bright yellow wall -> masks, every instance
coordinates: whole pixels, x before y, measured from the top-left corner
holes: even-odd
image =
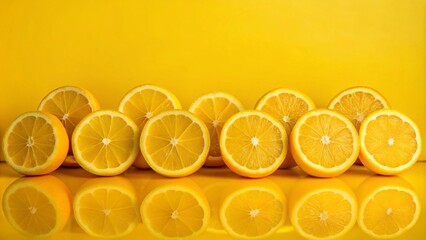
[[[25,111],[34,110],[44,95],[54,88],[64,85],[77,85],[91,90],[105,108],[116,108],[120,99],[131,88],[142,83],[154,83],[170,89],[179,97],[185,108],[199,95],[212,91],[226,91],[241,99],[247,108],[252,108],[257,99],[268,90],[279,87],[295,88],[305,92],[314,99],[318,106],[324,106],[340,90],[355,85],[366,85],[375,88],[384,94],[393,106],[413,118],[420,126],[423,135],[426,139],[426,32],[426,0],[418,0],[213,0],[51,0],[0,0],[0,135],[14,118]],[[426,150],[421,158],[426,160]]]

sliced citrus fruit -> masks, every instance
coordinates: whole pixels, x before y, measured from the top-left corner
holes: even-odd
[[[143,201],[140,209],[140,213],[143,223],[152,235],[158,238],[184,238],[196,236],[204,231],[208,225],[210,217],[210,210],[207,200],[197,185],[188,179],[182,178],[165,184],[161,184],[148,193]]]
[[[19,173],[26,175],[41,175],[50,173],[58,168],[66,158],[69,146],[69,142],[66,131],[59,120],[52,114],[41,112],[28,112],[23,114],[13,121],[6,131],[3,140],[3,151],[5,159],[12,168]]]
[[[358,207],[355,195],[349,187],[341,181],[335,178],[325,179],[305,178],[296,183],[290,197],[289,202],[290,218],[293,225],[297,232],[305,238],[312,239],[334,239],[342,236],[348,232],[356,223]]]
[[[36,237],[41,238],[49,237],[62,230],[70,217],[71,209],[71,197],[65,185],[56,177],[48,175],[49,176],[42,176],[29,178],[25,177],[19,179],[14,182],[5,190],[3,198],[3,210],[8,221],[17,231],[30,238]]]
[[[299,167],[305,172],[310,175],[318,177],[332,177],[337,176],[343,173],[351,167],[357,158],[359,153],[359,139],[357,131],[351,122],[347,118],[340,114],[331,110],[325,109],[317,109],[309,112],[300,117],[293,129],[291,136],[291,151]]]
[[[208,128],[209,130],[211,145],[208,157],[204,165],[213,167],[225,165],[222,158],[220,148],[219,139],[222,128],[227,119],[236,113],[241,111],[243,107],[239,100],[233,96],[226,93],[218,92],[204,95],[198,98],[195,102],[191,104],[189,111],[193,113],[202,119]]]
[[[119,111],[125,114],[135,121],[141,131],[148,120],[157,114],[164,111],[176,109],[181,109],[181,105],[180,102],[176,96],[168,90],[158,86],[152,85],[147,84],[136,87],[128,92],[122,99],[119,105]],[[133,164],[134,167],[145,169],[149,167],[142,155],[139,153],[137,158]]]
[[[267,93],[260,98],[256,104],[255,109],[261,111],[265,112],[269,114],[279,120],[284,125],[288,138],[290,137],[290,133],[299,117],[300,117],[307,112],[315,108],[315,104],[308,96],[303,93],[296,90],[283,88],[278,88],[280,89],[273,90]],[[296,166],[296,164],[291,154],[287,154],[286,158],[280,168],[288,168]]]
[[[360,186],[357,193],[360,206],[359,211],[358,226],[366,233],[375,238],[394,238],[401,235],[414,226],[418,219],[421,211],[420,202],[417,195],[408,182],[401,178],[396,176],[388,177],[378,176],[374,176],[365,180]]]
[[[220,208],[220,219],[225,230],[231,235],[237,238],[253,239],[254,238],[265,238],[275,233],[285,222],[287,210],[286,206],[287,202],[285,197],[281,190],[272,182],[265,179],[259,179],[248,182],[245,179],[244,183],[235,184],[233,188],[236,190],[230,192],[225,198]]]
[[[210,139],[208,130],[204,122],[192,113],[182,110],[170,110],[159,114],[150,119],[146,124],[142,132],[140,140],[140,147],[143,155],[150,167],[159,174],[170,177],[181,177],[189,175],[201,168],[207,158],[210,145]]]
[[[389,103],[380,93],[373,89],[368,87],[353,87],[344,90],[335,96],[329,103],[328,108],[336,111],[342,114],[348,118],[355,126],[358,130],[360,126],[365,117],[367,117],[371,113],[377,110],[385,108],[389,108]]]
[[[120,174],[129,168],[136,158],[138,151],[138,141],[139,131],[137,125],[128,117],[122,113],[109,110],[99,110],[88,115],[76,126],[72,139],[73,149],[75,159],[84,169],[93,174],[103,176],[111,176]]]
[[[135,228],[138,223],[138,208],[136,202],[136,195],[132,185],[128,180],[122,177],[114,177],[110,178],[99,178],[90,180],[81,187],[74,197],[73,205],[75,218],[79,226],[89,235],[95,237],[102,237],[117,238],[125,236],[131,233]]]
[[[224,124],[220,138],[220,145],[223,158],[227,166],[236,173],[242,176],[253,178],[265,177],[273,173],[282,163],[286,156],[288,143],[286,131],[281,123],[270,115],[259,111],[251,110],[245,110],[234,115]]]
[[[38,110],[41,111],[50,113],[56,116],[61,121],[65,128],[67,132],[71,144],[71,140],[72,134],[77,124],[88,114],[99,109],[99,105],[96,99],[88,90],[77,87],[71,86],[65,86],[56,89],[52,91],[44,97],[38,107]],[[76,162],[64,162],[64,165],[71,166],[76,166]],[[71,145],[70,147],[69,153],[72,153]]]
[[[360,148],[361,146],[360,158],[363,164],[373,172],[384,175],[391,175],[399,173],[411,167],[419,158],[422,144],[419,129],[413,121],[403,114],[394,110],[385,109],[374,112],[367,117],[362,124],[360,130]]]

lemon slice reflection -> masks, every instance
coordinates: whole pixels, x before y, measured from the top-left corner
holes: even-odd
[[[5,191],[3,197],[3,210],[7,220],[18,232],[28,237],[49,237],[63,229],[69,218],[71,210],[71,200],[70,195],[64,183],[54,176],[49,176],[33,177],[29,178],[25,177],[19,179],[13,182]]]
[[[360,186],[357,192],[360,205],[359,212],[358,224],[361,229],[372,237],[379,238],[393,238],[401,235],[415,225],[419,217],[421,209],[420,202],[417,195],[412,188],[409,183],[400,177],[396,176],[389,177],[373,176],[364,181]]]
[[[356,221],[357,209],[357,204],[355,196],[351,189],[343,182],[337,179],[325,179],[305,178],[296,183],[291,194],[289,202],[289,206],[291,222],[298,233],[304,237],[310,239],[332,239],[340,237],[347,233],[354,225]]]
[[[122,177],[113,177],[109,178],[99,178],[90,180],[82,186],[75,196],[73,205],[75,218],[79,226],[88,234],[95,237],[108,237],[115,238],[125,236],[131,233],[135,228],[138,222],[138,215],[136,201],[136,195],[132,185],[128,180]]]
[[[232,184],[229,191],[220,208],[220,219],[224,229],[231,235],[235,237],[248,239],[268,237],[277,231],[285,222],[287,209],[286,206],[287,202],[285,196],[276,184],[269,180],[265,179],[250,180],[242,179]]]
[[[188,178],[181,178],[159,184],[147,194],[143,201],[140,209],[142,220],[144,224],[152,235],[159,238],[183,238],[195,236],[203,232],[208,225],[210,218],[210,208],[206,198],[198,186]]]

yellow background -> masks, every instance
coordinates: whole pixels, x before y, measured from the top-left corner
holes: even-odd
[[[233,94],[243,102],[246,108],[252,108],[257,99],[266,91],[279,87],[296,88],[311,96],[318,106],[325,106],[334,95],[345,88],[356,85],[365,85],[375,88],[388,98],[393,108],[400,110],[417,122],[425,138],[426,130],[426,0],[418,0],[229,0],[75,0],[71,1],[23,0],[18,1],[0,0],[0,136],[11,121],[23,112],[36,109],[40,100],[51,90],[63,85],[76,85],[90,90],[99,100],[103,108],[116,109],[121,97],[134,86],[146,83],[158,84],[174,92],[182,102],[185,109],[199,95],[213,91],[224,91]],[[426,160],[426,150],[420,157]]]

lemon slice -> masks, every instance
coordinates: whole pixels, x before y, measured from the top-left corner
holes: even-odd
[[[38,112],[28,112],[23,114],[13,121],[6,131],[3,140],[3,151],[5,159],[11,168],[20,173],[26,175],[40,175],[47,174],[57,169],[63,162],[67,155],[69,143],[66,131],[59,120],[54,116],[48,113]]]
[[[297,232],[305,238],[310,239],[334,239],[345,235],[356,223],[358,207],[356,199],[354,194],[348,186],[338,179],[323,179],[305,178],[296,183],[290,197],[289,203],[290,217],[292,223]]]
[[[166,89],[153,85],[147,85],[149,84],[136,87],[128,92],[122,99],[119,105],[119,111],[125,114],[131,118],[138,126],[140,130],[142,130],[146,122],[151,118],[157,114],[164,111],[176,109],[181,109],[181,104],[177,97],[172,93]],[[138,156],[133,165],[134,167],[145,169],[150,167],[142,156],[140,152]]]
[[[43,98],[38,107],[39,111],[47,112],[56,116],[63,124],[67,132],[70,142],[70,146],[69,153],[72,154],[71,141],[72,134],[77,124],[88,114],[99,109],[99,104],[93,94],[88,91],[88,90],[73,86],[63,86],[65,87],[60,87],[52,91]],[[67,166],[79,166],[74,162],[67,162],[62,163]]]
[[[220,144],[222,155],[227,166],[236,173],[242,176],[253,178],[265,177],[273,173],[282,164],[287,153],[287,134],[282,124],[268,114],[259,111],[251,110],[247,110],[238,113],[229,118],[222,130],[220,138]]]
[[[170,177],[181,177],[189,175],[201,168],[207,158],[210,145],[210,139],[207,127],[201,119],[189,112],[182,110],[171,110],[159,114],[150,119],[146,124],[142,132],[140,140],[140,147],[143,155],[150,167],[159,174]]]
[[[389,104],[387,100],[377,91],[371,88],[367,87],[353,87],[344,90],[335,96],[329,103],[328,108],[336,111],[342,114],[350,120],[355,125],[356,129],[359,129],[361,124],[365,117],[366,117],[373,112],[380,109],[389,108]]]
[[[100,237],[117,238],[125,236],[133,232],[138,222],[138,208],[136,204],[136,195],[132,185],[127,179],[120,177],[113,177],[111,178],[100,178],[90,180],[81,187],[75,196],[73,205],[75,218],[78,224],[85,232],[94,237]]]
[[[138,139],[139,131],[137,125],[127,116],[119,112],[107,110],[102,110],[91,113],[87,116],[79,123],[75,129],[72,139],[75,160],[86,170],[93,174],[103,176],[111,176],[120,174],[129,168],[135,160],[138,152]]]
[[[222,159],[220,148],[219,139],[222,128],[227,119],[244,108],[238,99],[231,95],[226,93],[217,92],[204,95],[198,98],[195,102],[191,104],[189,111],[193,113],[203,120],[209,130],[211,146],[210,148],[209,155],[204,165],[207,166],[214,167],[226,165],[225,164]]]
[[[258,101],[255,107],[256,110],[262,111],[269,114],[279,120],[284,126],[289,138],[293,127],[298,119],[300,117],[307,112],[315,108],[315,104],[308,96],[303,93],[296,90],[283,88],[279,88],[271,91],[262,96]],[[287,154],[286,158],[280,168],[289,168],[295,166],[297,166],[291,154]]]
[[[409,184],[402,178],[395,176],[389,177],[377,176],[373,176],[364,181],[359,188],[357,193],[360,205],[359,212],[358,224],[361,229],[369,235],[375,238],[394,238],[401,235],[414,226],[418,219],[421,211],[420,202],[417,195]]]
[[[210,218],[210,209],[207,200],[197,185],[188,179],[183,178],[181,179],[176,179],[166,184],[162,184],[149,192],[143,201],[140,209],[140,213],[143,223],[152,235],[158,238],[184,238],[197,236],[207,228]]]
[[[360,158],[363,164],[373,172],[384,175],[391,175],[399,173],[411,167],[419,158],[422,144],[419,129],[413,121],[403,114],[394,110],[385,109],[374,112],[367,117],[362,124],[360,130],[360,145],[361,149]]]
[[[220,219],[225,230],[231,235],[237,238],[251,239],[256,238],[265,238],[275,233],[285,222],[287,209],[287,202],[285,197],[281,190],[272,182],[265,179],[260,179],[247,182],[234,184],[234,190],[227,195],[220,208]]]
[[[3,201],[3,210],[8,221],[17,231],[30,238],[38,237],[39,238],[45,238],[54,235],[62,230],[70,217],[71,209],[71,197],[65,185],[57,178],[53,176],[39,176],[41,177],[21,178],[12,183],[4,192]]]
[[[305,172],[310,175],[318,177],[332,177],[340,175],[350,168],[358,157],[359,151],[359,137],[357,131],[351,122],[344,116],[336,112],[326,109],[317,109],[309,112],[300,117],[293,129],[291,136],[291,151],[299,167]]]

